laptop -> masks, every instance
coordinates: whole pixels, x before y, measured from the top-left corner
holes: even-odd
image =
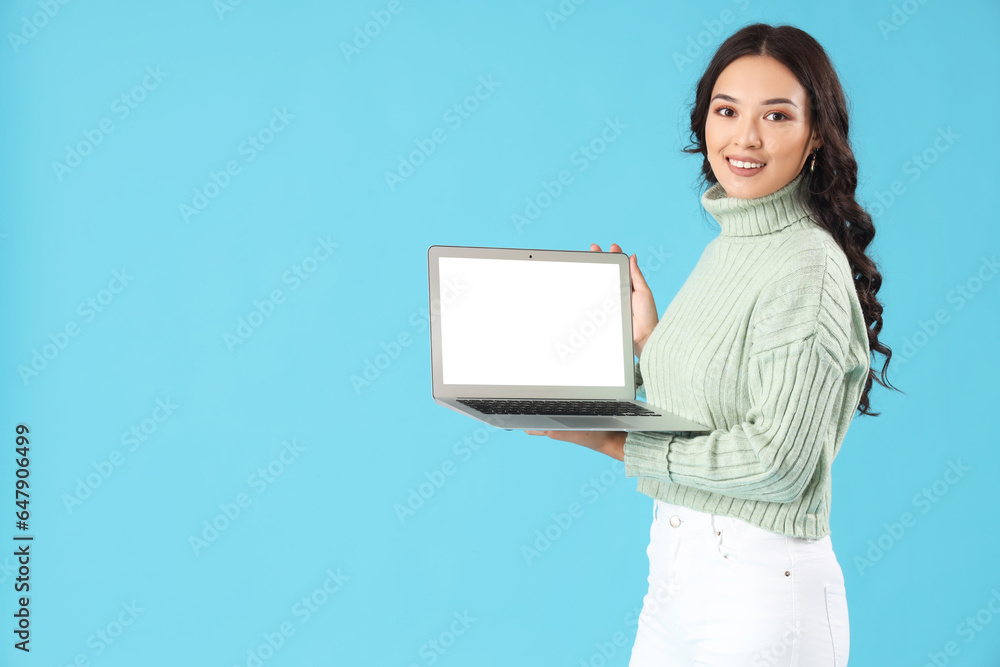
[[[438,404],[502,429],[652,431],[698,434],[712,431],[709,427],[636,400],[634,353],[631,323],[631,287],[628,256],[622,253],[433,245],[428,250],[429,301],[433,400]]]

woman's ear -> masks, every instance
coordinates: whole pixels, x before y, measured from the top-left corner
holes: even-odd
[[[818,134],[814,132],[812,137],[813,145],[813,150],[818,149],[822,147],[824,143],[822,137]]]

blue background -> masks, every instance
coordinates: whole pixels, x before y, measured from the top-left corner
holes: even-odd
[[[750,22],[790,23],[811,33],[828,51],[850,99],[861,200],[874,215],[878,233],[872,249],[885,278],[883,339],[896,351],[889,375],[907,394],[872,389],[877,418],[856,417],[834,467],[832,538],[846,578],[851,620],[851,666],[929,664],[1000,665],[1000,621],[986,605],[1000,603],[996,489],[1000,460],[995,424],[999,283],[985,266],[1000,246],[993,196],[1000,8],[996,2],[627,2],[586,2],[557,22],[558,1],[433,3],[343,2],[17,2],[0,8],[1,143],[2,419],[8,453],[0,457],[3,534],[13,535],[14,425],[31,427],[31,654],[13,650],[15,560],[8,545],[0,553],[3,664],[173,665],[626,665],[646,584],[651,501],[613,460],[568,443],[489,428],[433,404],[430,393],[426,251],[431,244],[578,249],[615,242],[637,255],[662,313],[718,228],[699,205],[698,158],[681,154],[695,84],[713,51],[730,33]],[[531,224],[517,230],[511,220],[564,169],[574,178]],[[575,501],[584,512],[530,564],[521,551]],[[625,127],[583,171],[573,155],[610,121]],[[430,139],[435,147],[407,177],[390,184],[385,175]],[[422,486],[427,497],[411,515],[398,512]],[[944,481],[951,462],[969,468],[952,483]],[[448,112],[478,91],[465,118]]]

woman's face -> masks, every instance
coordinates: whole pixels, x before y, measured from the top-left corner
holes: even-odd
[[[770,194],[788,184],[801,170],[812,150],[822,145],[822,141],[812,130],[811,110],[808,105],[807,93],[790,70],[773,58],[762,56],[744,56],[733,61],[721,72],[712,90],[705,130],[708,158],[716,179],[725,190],[728,197],[753,198]],[[763,163],[764,167],[739,168],[732,161],[742,159],[746,167]]]

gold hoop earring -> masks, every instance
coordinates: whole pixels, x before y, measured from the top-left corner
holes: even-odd
[[[815,149],[812,154],[812,160],[810,168],[810,173],[814,172],[815,169],[816,157],[817,154],[819,149]]]

